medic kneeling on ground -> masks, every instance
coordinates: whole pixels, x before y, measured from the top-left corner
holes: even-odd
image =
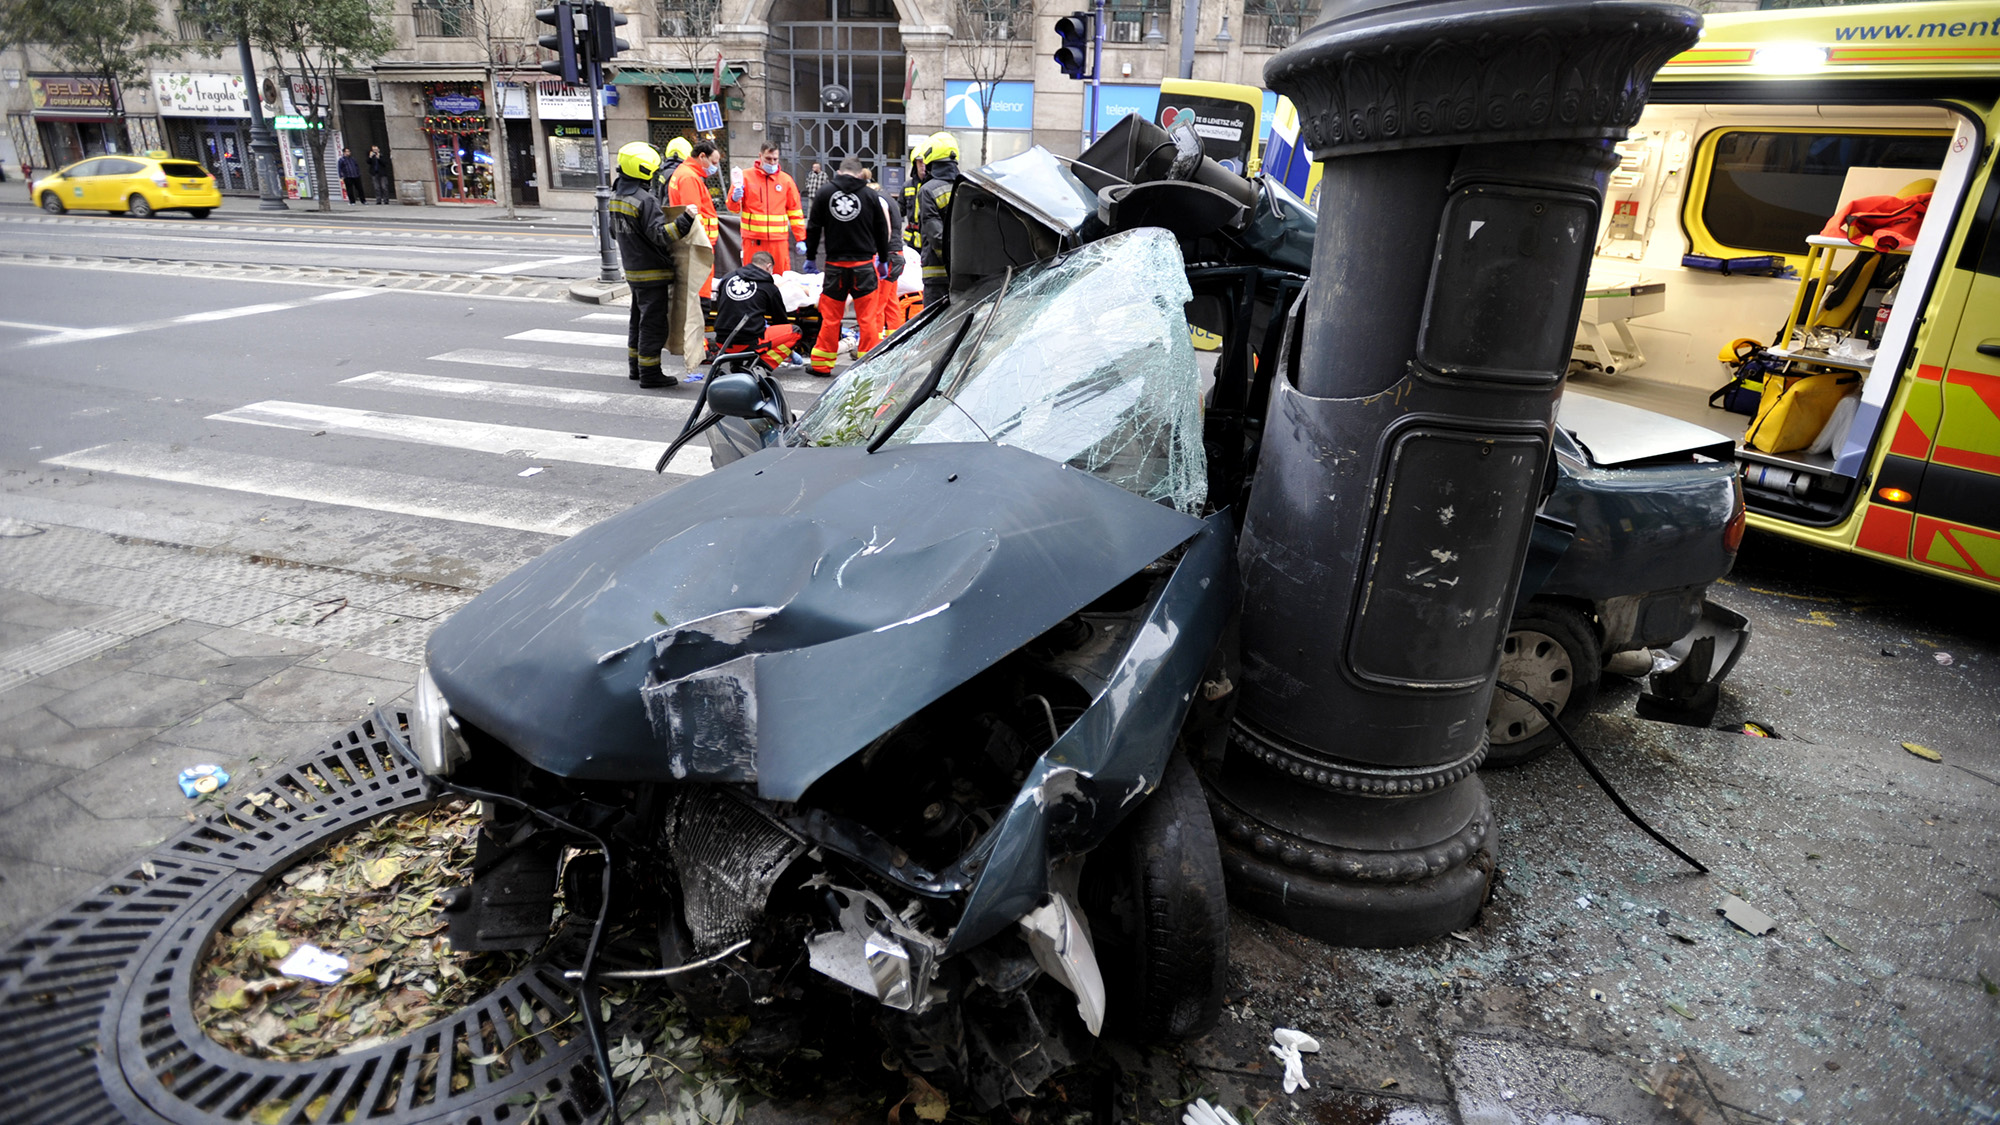
[[[771,253],[760,249],[752,254],[749,262],[725,277],[716,287],[715,329],[720,354],[756,349],[766,369],[775,369],[788,360],[802,336],[800,328],[789,322],[784,299],[771,271],[775,263]]]

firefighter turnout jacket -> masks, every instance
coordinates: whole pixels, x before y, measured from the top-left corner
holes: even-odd
[[[745,264],[721,280],[716,289],[715,327],[718,344],[723,351],[742,350],[758,344],[771,324],[788,322],[789,317],[782,294],[770,272],[753,264]]]
[[[798,186],[790,175],[781,170],[773,174],[764,172],[760,165],[754,164],[744,172],[741,201],[732,203],[732,208],[741,214],[741,232],[745,240],[760,240],[780,242],[796,242],[805,240],[807,228]]]
[[[895,251],[882,202],[878,194],[861,178],[839,172],[818,194],[813,203],[807,226],[807,256],[831,263],[864,262],[873,259],[885,260]],[[823,258],[819,251],[823,240],[825,248]]]
[[[615,183],[613,196],[608,204],[614,237],[617,241],[626,279],[634,287],[664,286],[676,280],[671,248],[692,230],[694,218],[681,210],[671,221],[647,183],[620,174]]]
[[[947,238],[949,210],[954,189],[960,177],[957,161],[953,160],[937,160],[927,164],[927,180],[918,192],[917,237],[915,247],[920,252],[924,282],[929,287],[945,285],[949,280],[949,260]]]

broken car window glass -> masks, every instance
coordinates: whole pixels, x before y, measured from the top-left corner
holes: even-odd
[[[891,444],[989,441],[1014,446],[1086,471],[1133,493],[1190,512],[1199,511],[1207,497],[1197,370],[1184,308],[1191,295],[1179,246],[1166,231],[1139,228],[1090,244],[1063,258],[1017,272],[990,324],[978,320],[949,362],[935,395],[889,438]],[[816,445],[861,442],[901,409],[895,398],[916,388],[958,328],[955,321],[926,325],[922,337],[854,368],[800,424],[807,441]],[[971,315],[986,316],[990,298],[969,305]]]

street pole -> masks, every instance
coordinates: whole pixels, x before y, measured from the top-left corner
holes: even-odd
[[[289,209],[284,197],[282,175],[278,158],[278,143],[262,112],[260,94],[247,29],[239,29],[238,42],[240,64],[244,77],[248,107],[251,119],[251,137],[250,146],[258,177],[260,193],[259,210],[280,211]]]
[[[597,185],[595,191],[595,216],[600,258],[600,281],[609,284],[617,283],[622,278],[609,225],[609,203],[611,196],[607,168],[601,95],[602,71],[593,46],[587,61],[597,172]],[[579,30],[588,25],[588,20],[595,14],[609,10],[604,4],[576,4],[576,11],[581,18]],[[594,42],[596,36],[579,34],[581,42]]]
[[[1199,34],[1200,8],[1200,0],[1183,0],[1182,19],[1180,38],[1180,61],[1179,78],[1192,80],[1196,40]]]
[[[1102,64],[1105,40],[1104,23],[1106,16],[1106,0],[1096,0],[1095,15],[1092,23],[1094,40],[1092,54],[1091,91],[1089,121],[1089,141],[1093,144],[1098,140],[1099,104]]]
[[[1416,944],[1466,927],[1487,899],[1496,859],[1496,822],[1477,771],[1488,750],[1484,724],[1542,482],[1614,145],[1637,122],[1656,68],[1697,39],[1699,15],[1655,0],[1534,0],[1499,9],[1478,0],[1358,0],[1268,63],[1266,83],[1298,106],[1306,143],[1323,163],[1320,224],[1298,344],[1298,377],[1273,379],[1262,451],[1241,534],[1243,683],[1225,760],[1209,781],[1232,897],[1247,908],[1334,944],[1380,947]]]

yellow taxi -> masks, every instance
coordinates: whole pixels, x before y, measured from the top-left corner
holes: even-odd
[[[164,150],[153,150],[142,156],[117,154],[90,158],[65,167],[35,182],[30,194],[47,213],[60,214],[67,210],[101,210],[112,214],[129,213],[144,219],[166,210],[183,210],[200,219],[221,205],[221,193],[212,175],[198,162],[173,158]]]

